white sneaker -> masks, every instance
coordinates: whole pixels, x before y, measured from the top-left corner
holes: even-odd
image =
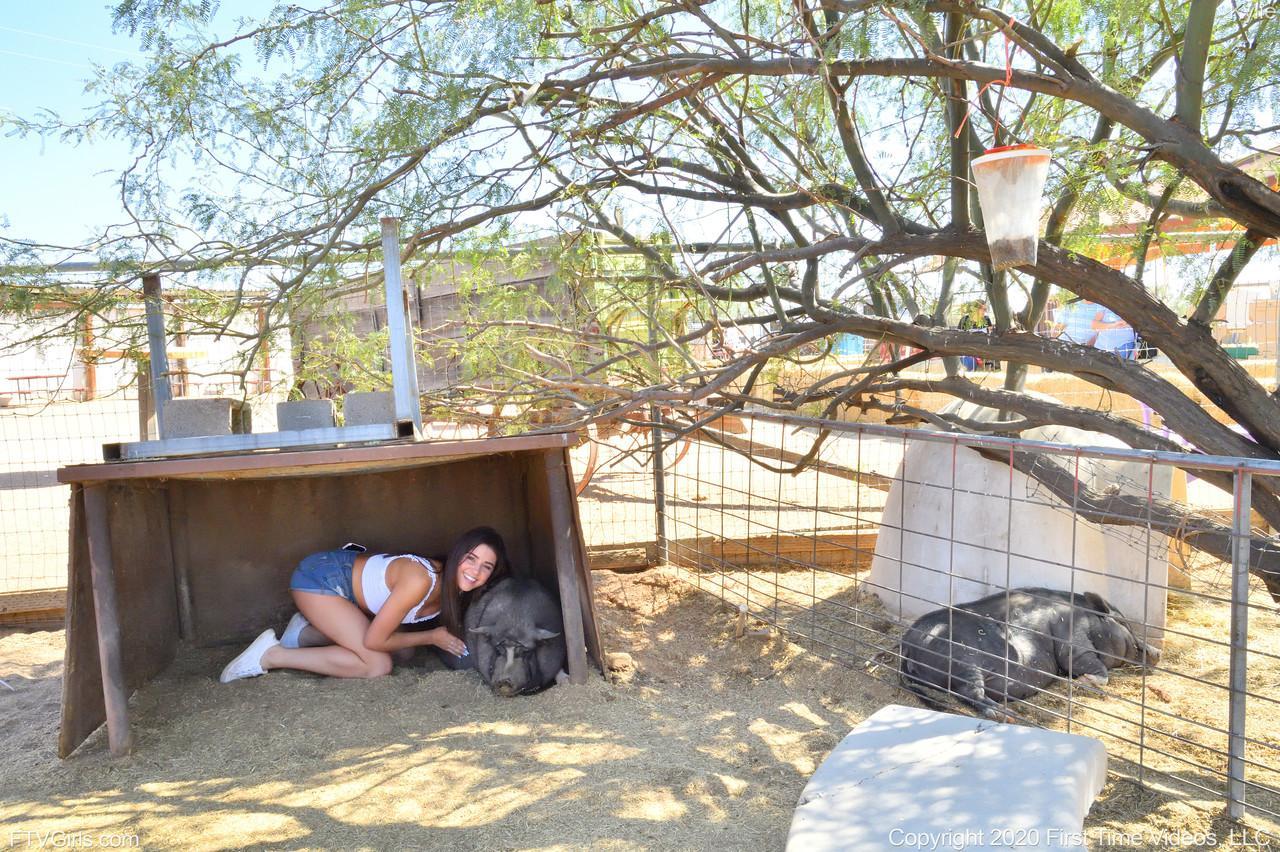
[[[273,629],[269,628],[262,633],[240,654],[230,662],[226,666],[222,671],[219,680],[225,684],[237,679],[259,676],[265,674],[265,670],[260,663],[267,650],[280,644]]]
[[[311,623],[299,612],[293,615],[280,637],[280,643],[283,647],[293,649],[301,647],[299,641],[301,632]]]

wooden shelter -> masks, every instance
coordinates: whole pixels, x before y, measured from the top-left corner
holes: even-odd
[[[602,655],[568,459],[572,433],[436,443],[406,440],[371,445],[272,452],[251,452],[71,466],[58,470],[58,480],[72,485],[66,647],[59,754],[65,758],[105,720],[112,754],[131,750],[127,696],[172,663],[181,639],[201,646],[244,642],[268,625],[281,623],[291,609],[288,578],[303,555],[357,541],[379,551],[444,554],[461,531],[485,523],[504,535],[514,573],[527,573],[560,592],[571,682],[585,682],[591,662],[600,670]]]

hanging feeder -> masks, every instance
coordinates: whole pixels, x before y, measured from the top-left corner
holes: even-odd
[[[994,271],[999,271],[1018,266],[1028,266],[1036,264],[1042,196],[1050,159],[1050,151],[1031,144],[1021,144],[993,148],[971,162]]]

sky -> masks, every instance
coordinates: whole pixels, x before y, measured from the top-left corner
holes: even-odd
[[[127,35],[112,33],[110,7],[102,3],[71,0],[32,3],[27,0],[0,0],[0,113],[33,118],[41,108],[52,110],[67,118],[77,117],[96,102],[84,92],[85,82],[92,77],[94,64],[108,66],[140,57]],[[129,160],[129,146],[116,140],[101,139],[76,147],[56,139],[22,138],[0,134],[0,160],[4,174],[0,184],[0,232],[7,236],[64,244],[82,241],[105,225],[123,220],[123,214],[114,185],[114,177]]]

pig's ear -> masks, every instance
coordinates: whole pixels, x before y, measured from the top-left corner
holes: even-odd
[[[1104,616],[1112,614],[1115,610],[1099,595],[1093,592],[1085,592],[1084,595],[1085,600],[1089,607],[1098,614]]]
[[[542,642],[560,636],[560,633],[538,628],[534,632],[534,638],[536,642]]]

